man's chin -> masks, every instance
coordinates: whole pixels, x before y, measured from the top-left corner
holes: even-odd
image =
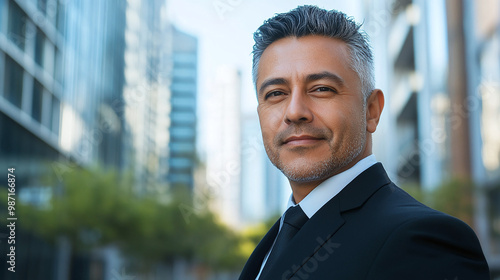
[[[298,166],[291,168],[292,167],[283,168],[279,168],[284,175],[291,181],[298,182],[296,183],[301,183],[314,182],[319,180],[323,180],[331,176],[332,176],[332,171],[328,164],[324,164],[315,168],[311,168],[311,165],[307,166]]]

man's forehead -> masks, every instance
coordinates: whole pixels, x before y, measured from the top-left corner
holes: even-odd
[[[328,47],[337,49],[347,55],[349,54],[349,49],[347,43],[340,39],[321,35],[307,35],[299,37],[293,36],[289,36],[281,38],[273,42],[263,51],[262,56],[264,56],[274,50],[278,50],[298,48],[303,47],[312,47],[323,48]]]
[[[266,48],[261,57],[257,70],[257,86],[270,77],[277,78],[286,78],[292,75],[298,75],[304,79],[312,75],[325,72],[331,72],[340,77],[341,75],[331,69],[340,68],[350,69],[348,48],[346,43],[338,39],[315,35],[300,37],[288,37],[280,39],[274,42]]]

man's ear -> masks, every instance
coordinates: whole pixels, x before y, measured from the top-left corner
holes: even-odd
[[[375,132],[383,109],[385,100],[384,99],[384,95],[381,89],[374,89],[366,101],[366,128],[368,132],[373,133]]]

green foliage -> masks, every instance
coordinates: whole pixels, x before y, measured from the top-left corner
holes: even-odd
[[[417,200],[422,203],[429,205],[428,197],[429,195],[422,189],[420,185],[416,184],[404,184],[400,186],[402,187],[401,188]]]
[[[273,216],[263,223],[260,223],[246,229],[242,233],[242,237],[239,246],[240,254],[247,259],[253,251],[263,237],[279,218],[279,215]]]
[[[448,214],[458,218],[469,224],[471,226],[473,226],[473,217],[474,207],[473,203],[474,187],[470,181],[456,179],[452,179],[444,182],[432,191],[425,191],[420,186],[415,184],[411,185],[403,185],[402,188],[419,201],[437,210]]]
[[[473,196],[474,188],[472,182],[455,179],[444,183],[433,192],[432,201],[432,206],[437,210],[447,213],[460,219],[472,226],[473,226],[473,211],[474,213]]]
[[[248,255],[241,253],[240,247],[241,237],[216,221],[214,215],[208,211],[195,210],[188,196],[184,193],[177,192],[172,194],[166,199],[157,196],[144,194],[139,195],[134,189],[132,176],[123,176],[114,171],[104,171],[97,168],[91,169],[82,169],[76,168],[64,173],[60,181],[55,177],[48,181],[53,187],[51,202],[43,208],[17,204],[19,216],[25,229],[36,233],[48,241],[54,241],[60,236],[67,237],[76,251],[83,251],[109,244],[117,245],[126,255],[146,266],[160,262],[170,262],[177,258],[192,260],[216,269],[229,269],[240,268],[244,263]],[[2,187],[0,194],[3,203],[6,193]]]

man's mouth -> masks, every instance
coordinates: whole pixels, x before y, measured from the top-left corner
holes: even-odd
[[[288,137],[283,141],[283,145],[297,146],[310,145],[315,144],[319,141],[324,140],[324,138],[312,136],[310,135],[296,135]]]

